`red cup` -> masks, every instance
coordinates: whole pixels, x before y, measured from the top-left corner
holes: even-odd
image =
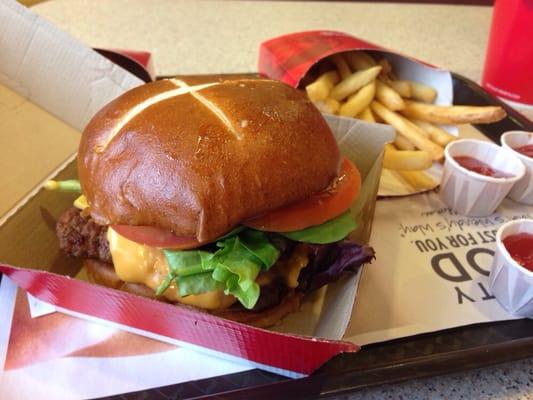
[[[482,82],[482,86],[488,91],[499,97],[519,103],[533,105],[533,0],[496,0],[494,5],[492,23],[488,45]]]

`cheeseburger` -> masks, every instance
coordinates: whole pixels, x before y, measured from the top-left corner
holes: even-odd
[[[331,130],[319,112],[304,94],[281,83],[269,80],[236,80],[193,85],[174,79],[150,83],[127,92],[110,103],[95,115],[82,134],[77,162],[79,181],[49,182],[48,188],[78,188],[82,193],[73,206],[61,216],[57,224],[60,247],[69,255],[83,258],[88,277],[95,283],[172,303],[179,303],[234,320],[262,327],[271,326],[287,314],[298,309],[302,296],[357,269],[373,258],[373,251],[346,238],[357,227],[349,210],[360,190],[360,176],[356,167],[341,155]]]

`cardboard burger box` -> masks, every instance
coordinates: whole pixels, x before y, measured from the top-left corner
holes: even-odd
[[[9,154],[6,171],[13,172],[14,178],[6,181],[11,197],[20,199],[15,205],[5,201],[0,224],[0,271],[37,298],[54,305],[58,310],[85,318],[97,319],[119,325],[124,329],[168,342],[190,347],[226,358],[234,359],[289,376],[300,376],[310,373],[337,353],[358,351],[357,344],[340,341],[348,323],[355,297],[359,274],[322,289],[304,302],[301,311],[290,316],[273,330],[259,329],[215,317],[211,315],[94,285],[84,281],[79,261],[65,257],[59,249],[55,233],[55,222],[61,213],[72,205],[73,197],[42,190],[43,183],[49,179],[76,178],[75,151],[80,132],[95,112],[112,99],[143,82],[13,1],[0,3],[0,51],[2,58],[0,65],[0,103],[5,144],[4,151]],[[356,237],[362,242],[368,241],[380,175],[383,145],[395,137],[391,127],[375,124],[371,125],[349,119],[326,117],[334,131],[343,152],[358,165],[363,179],[361,194],[351,210],[360,225]],[[22,177],[33,185],[24,187],[19,181]]]

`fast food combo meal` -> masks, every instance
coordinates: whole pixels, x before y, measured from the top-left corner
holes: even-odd
[[[378,122],[391,125],[396,130],[396,139],[385,147],[384,172],[380,193],[385,196],[412,194],[435,188],[440,181],[444,147],[456,138],[454,124],[489,123],[501,120],[507,113],[500,107],[486,106],[452,105],[453,95],[451,77],[448,72],[409,58],[340,32],[324,31],[310,31],[291,34],[268,40],[260,46],[259,73],[280,80],[305,91],[310,99],[323,113],[358,119],[368,122]]]
[[[335,137],[326,121],[304,94],[280,82],[256,79],[215,82],[191,86],[181,80],[171,79],[147,84],[127,92],[107,105],[93,117],[83,132],[77,159],[79,181],[47,182],[48,189],[80,190],[80,196],[59,219],[57,226],[60,247],[70,255],[85,258],[84,264],[90,281],[163,301],[191,306],[230,319],[261,327],[271,327],[287,314],[298,309],[302,296],[327,284],[371,261],[374,255],[372,249],[347,238],[357,227],[350,210],[361,190],[361,177],[358,168],[340,153]]]

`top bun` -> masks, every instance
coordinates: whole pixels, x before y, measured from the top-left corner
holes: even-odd
[[[195,237],[202,242],[216,239],[246,219],[289,204],[324,189],[336,177],[340,164],[340,152],[331,131],[319,112],[301,92],[276,81],[247,79],[190,86],[179,80],[163,80],[137,87],[114,100],[96,114],[83,132],[78,155],[78,169],[82,190],[88,201],[90,214],[100,224],[150,225],[171,230],[179,236]]]

